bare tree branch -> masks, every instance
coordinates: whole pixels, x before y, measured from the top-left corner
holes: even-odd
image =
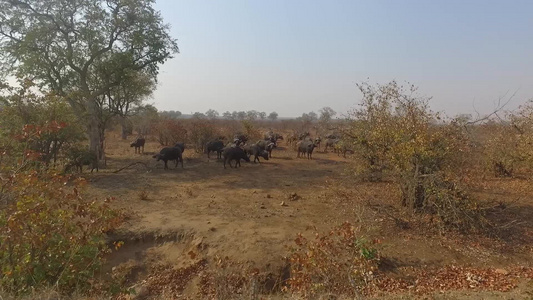
[[[472,125],[481,123],[488,120],[493,116],[495,116],[501,119],[498,115],[498,113],[504,109],[511,101],[515,96],[518,91],[517,89],[506,101],[502,103],[502,100],[506,97],[507,93],[503,96],[498,98],[494,110],[490,113],[486,115],[482,118],[480,114],[474,107],[474,109],[478,117],[477,119],[472,121],[466,122],[465,126],[466,125]]]

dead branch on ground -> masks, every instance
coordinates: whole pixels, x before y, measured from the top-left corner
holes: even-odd
[[[132,163],[124,167],[113,172],[114,173],[118,173],[123,170],[135,165],[139,164],[143,165],[146,169],[150,169],[145,163],[141,162],[136,162]]]

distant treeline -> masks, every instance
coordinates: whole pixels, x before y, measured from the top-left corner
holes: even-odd
[[[184,118],[182,119],[195,118],[219,119],[236,120],[267,120],[276,121],[279,117],[278,113],[274,111],[267,115],[267,113],[254,110],[244,111],[232,111],[234,112],[227,111],[221,114],[217,110],[210,109],[204,113],[198,112],[191,114],[182,114],[182,112],[173,110],[167,111],[159,111],[160,116],[172,119]],[[317,113],[312,111],[308,113],[303,113],[302,116],[293,119],[312,122],[317,121],[319,117]],[[328,119],[332,118],[336,114],[330,107],[326,107],[320,110],[320,117],[325,117]]]
[[[179,111],[159,111],[160,116],[166,117],[174,119],[179,118],[201,118],[216,119],[239,120],[264,120],[268,119],[273,121],[278,119],[278,112],[271,112],[268,116],[266,112],[260,112],[255,110],[245,111],[232,111],[234,112],[227,111],[221,114],[217,110],[210,109],[204,113],[200,112],[196,112],[192,114],[183,114]]]

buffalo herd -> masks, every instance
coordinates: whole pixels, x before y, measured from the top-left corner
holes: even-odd
[[[208,142],[205,145],[204,151],[210,160],[212,152],[216,153],[217,159],[223,159],[223,165],[225,169],[227,164],[233,169],[241,166],[241,159],[249,163],[253,157],[253,163],[259,163],[263,160],[269,160],[272,156],[273,150],[278,147],[278,141],[284,139],[282,135],[271,131],[265,133],[263,139],[251,144],[245,134],[235,134],[233,140],[225,145],[221,137]],[[312,138],[309,132],[290,134],[286,140],[287,144],[292,146],[297,152],[297,157],[301,157],[309,159],[313,159],[312,155],[315,148],[320,148],[323,141],[324,143],[324,153],[331,149],[344,155],[351,150],[344,146],[340,146],[340,137],[336,135],[326,135],[324,142],[321,137]],[[164,169],[168,169],[168,161],[175,161],[175,168],[180,164],[183,169],[183,154],[185,150],[185,143],[178,143],[171,147],[166,147],[160,150],[158,154],[152,155],[155,160],[164,162]],[[139,153],[144,152],[145,139],[141,137],[132,142],[130,146],[135,148],[135,153]]]

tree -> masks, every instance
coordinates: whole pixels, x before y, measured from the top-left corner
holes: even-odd
[[[219,117],[219,112],[215,110],[211,109],[209,109],[205,114],[208,118],[213,119],[217,119],[215,118]]]
[[[265,120],[267,116],[266,112],[259,112],[259,113],[258,115],[261,120]]]
[[[320,121],[325,123],[329,123],[336,114],[336,113],[332,108],[328,107],[323,107],[323,108],[319,110],[320,116]]]
[[[156,108],[152,105],[144,105],[135,108],[132,118],[133,128],[138,134],[143,136],[149,133],[153,124],[155,124],[159,119],[159,114]],[[180,116],[182,112],[178,112]]]
[[[278,116],[278,113],[276,112],[271,112],[268,117],[271,121],[273,121],[277,120]]]
[[[206,118],[206,115],[200,112],[196,112],[191,116],[194,118],[198,119],[202,119]]]
[[[323,108],[319,110],[320,115],[319,120],[319,130],[318,135],[323,135],[327,133],[328,131],[332,129],[331,123],[332,119],[336,114],[334,110],[329,107],[323,107]]]
[[[471,114],[459,114],[455,116],[454,120],[460,124],[466,125],[469,122],[473,121],[473,118]]]
[[[251,111],[246,112],[246,117],[247,119],[252,121],[257,119],[257,118],[259,114],[258,112],[254,110],[249,110]]]
[[[128,134],[128,128],[132,128],[128,120],[135,108],[140,106],[143,100],[152,95],[153,90],[155,89],[156,83],[154,79],[150,76],[141,72],[134,72],[122,85],[113,87],[109,91],[107,97],[101,97],[102,100],[107,100],[107,103],[99,103],[101,107],[104,107],[108,109],[108,115],[112,117],[116,115],[120,117],[122,129],[122,139],[126,139]],[[107,122],[103,122],[102,129],[105,129]],[[100,120],[104,121],[108,120]]]
[[[244,120],[246,118],[247,114],[245,111],[240,111],[236,113],[237,117],[237,119],[242,120]]]
[[[307,118],[310,122],[314,122],[318,120],[318,115],[314,112],[312,111],[307,114],[303,114],[307,116]]]
[[[224,116],[222,117],[229,120],[234,119],[233,114],[231,112],[227,111],[225,112],[224,112],[222,116]]]
[[[100,105],[109,101],[111,90],[130,81],[138,72],[142,72],[155,81],[159,66],[178,52],[177,41],[169,36],[169,26],[163,23],[161,16],[153,7],[154,0],[74,0],[70,1],[58,0],[0,0],[0,48],[3,54],[0,58],[0,65],[5,73],[32,78],[44,93],[53,93],[65,98],[84,123],[89,137],[89,148],[103,157],[104,132],[105,128],[101,118],[106,118],[106,108]]]
[[[301,122],[301,126],[302,126],[301,130],[304,131],[309,130],[309,128],[312,124],[314,122],[317,120],[317,114],[313,112],[309,112],[311,113],[303,113],[301,117],[297,118],[297,120]]]
[[[159,114],[163,117],[172,119],[176,119],[180,117],[183,114],[179,111],[169,110],[171,111],[161,111]]]

